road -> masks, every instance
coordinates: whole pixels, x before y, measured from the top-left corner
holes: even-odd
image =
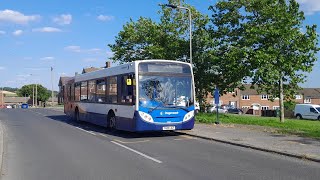
[[[182,180],[195,179],[199,180],[206,179],[243,179],[247,180],[268,179],[320,179],[320,163],[305,161],[287,157],[215,142],[177,134],[173,132],[155,133],[145,133],[141,134],[113,131],[86,123],[75,123],[59,111],[47,109],[1,109],[0,118],[4,131],[4,153],[1,172],[3,180],[42,180],[57,179],[61,180],[68,179],[107,179],[118,180],[135,179],[139,180],[144,179],[151,180],[163,179]]]

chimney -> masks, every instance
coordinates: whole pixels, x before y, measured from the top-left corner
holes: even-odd
[[[105,69],[106,68],[112,67],[111,66],[111,65],[110,61],[106,61]]]

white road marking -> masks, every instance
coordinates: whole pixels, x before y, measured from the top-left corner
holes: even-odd
[[[114,141],[110,141],[113,143],[124,148],[133,152],[146,158],[153,161],[158,163],[162,163],[162,161],[158,160],[147,155],[131,148],[126,146]]]
[[[81,128],[77,127],[74,127],[84,132],[94,135],[96,135],[94,132],[85,130]]]
[[[148,142],[151,140],[146,139],[148,140],[134,141],[123,141],[116,139],[113,140],[123,144],[128,144],[139,143]]]
[[[109,137],[104,134],[100,133],[100,135],[104,137]]]

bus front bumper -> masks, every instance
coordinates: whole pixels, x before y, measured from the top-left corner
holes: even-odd
[[[140,132],[141,131],[154,131],[173,130],[188,130],[193,129],[195,121],[195,117],[193,117],[189,120],[184,122],[170,123],[153,123],[144,121],[141,117],[140,117],[138,112],[135,112],[135,116],[136,128],[135,126],[136,131]]]

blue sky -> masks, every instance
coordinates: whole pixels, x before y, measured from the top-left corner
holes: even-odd
[[[118,1],[106,0],[92,0],[88,1],[82,0],[45,0],[30,0],[26,1],[20,0],[0,0],[0,86],[21,87],[22,85],[38,82],[51,90],[51,84],[50,67],[54,67],[54,89],[57,90],[58,79],[61,75],[66,76],[73,76],[75,72],[81,72],[82,68],[91,66],[100,67],[104,65],[106,61],[112,54],[106,44],[114,43],[115,37],[122,28],[125,23],[131,18],[137,20],[140,16],[147,17],[158,20],[159,3],[167,3],[167,0],[122,0]],[[317,24],[319,34],[320,24],[320,0],[298,0],[301,4],[301,8],[306,14],[306,24]],[[317,78],[320,73],[320,60],[318,60],[312,73],[308,74],[308,81],[301,86],[305,87],[320,87],[320,82]],[[186,3],[193,5],[196,9],[204,13],[210,13],[207,9],[209,5],[215,4],[216,0],[186,0]]]

